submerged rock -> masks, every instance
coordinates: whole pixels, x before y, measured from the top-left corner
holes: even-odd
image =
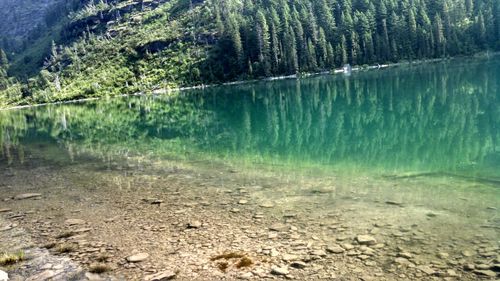
[[[285,275],[289,274],[289,271],[287,267],[283,267],[273,266],[271,270],[271,274],[278,275]]]
[[[473,272],[478,275],[492,277],[496,277],[497,273],[491,270],[474,270]]]
[[[377,242],[375,238],[371,236],[367,235],[358,235],[356,238],[356,240],[359,244],[364,245],[375,245]]]
[[[149,256],[149,254],[147,253],[140,253],[138,254],[137,254],[130,256],[126,258],[128,262],[134,262],[132,263],[139,262],[146,260]]]
[[[337,245],[331,245],[333,246],[328,246],[326,249],[326,251],[331,253],[338,254],[344,253],[346,251],[343,248]]]
[[[146,276],[144,279],[146,281],[163,281],[170,280],[176,277],[176,273],[172,271],[165,271],[151,275]]]
[[[436,271],[430,267],[428,266],[423,265],[421,266],[416,267],[421,271],[429,275],[433,275],[436,274]]]
[[[47,270],[32,276],[26,279],[25,281],[43,281],[48,280],[55,276],[56,274],[56,272],[52,270]]]
[[[0,209],[0,213],[7,212],[9,212],[13,210],[6,208],[2,208],[4,209]]]
[[[188,228],[195,228],[193,229],[199,228],[203,225],[202,224],[200,221],[192,221],[188,223]]]
[[[80,219],[68,219],[65,221],[65,225],[66,224],[70,226],[75,225],[79,225],[87,223],[84,220]]]
[[[23,193],[25,194],[20,194],[15,196],[14,199],[16,200],[20,200],[34,198],[40,197],[43,195],[39,193]]]
[[[0,281],[8,281],[9,279],[8,274],[5,272],[1,270],[0,271]]]

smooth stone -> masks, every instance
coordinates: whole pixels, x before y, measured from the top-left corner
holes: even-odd
[[[126,258],[128,262],[140,262],[146,260],[149,256],[149,254],[147,253],[138,253],[140,254],[133,255]]]
[[[342,244],[342,246],[345,250],[349,250],[354,249],[354,246],[352,244],[346,243],[344,244]]]
[[[346,251],[343,248],[337,245],[332,245],[334,246],[328,246],[326,249],[326,251],[331,253],[338,254],[344,253]]]
[[[367,235],[358,235],[356,238],[356,240],[359,244],[364,245],[375,245],[377,242],[375,238],[371,236]]]
[[[164,202],[162,201],[164,200],[161,200],[157,198],[143,198],[145,199],[141,199],[146,203],[148,203],[154,205],[158,205]]]
[[[414,264],[408,260],[408,259],[400,257],[399,257],[395,259],[395,263],[399,264],[404,265],[412,266]]]
[[[436,274],[436,271],[432,269],[432,268],[428,266],[423,265],[421,266],[416,267],[421,271],[427,274],[428,275],[432,275]]]
[[[269,230],[273,231],[282,232],[287,231],[289,228],[290,227],[284,224],[278,223],[276,224],[274,224],[269,227]]]
[[[26,193],[24,194],[20,194],[15,196],[14,199],[19,200],[28,199],[37,197],[41,197],[43,195],[39,193]]]
[[[292,262],[290,266],[294,268],[301,269],[305,268],[306,266],[307,268],[307,264],[305,262],[299,261],[295,261],[293,262]]]
[[[470,257],[473,256],[473,253],[469,251],[465,250],[466,251],[462,251],[462,255],[466,257]]]
[[[476,264],[476,269],[483,270],[487,270],[491,268],[491,265],[485,264],[478,264],[477,266]]]
[[[91,228],[82,228],[72,231],[77,234],[82,233],[88,232],[92,230]]]
[[[241,200],[237,203],[243,205],[244,205],[248,203],[248,201],[246,200]]]
[[[412,258],[412,254],[407,252],[402,252],[397,255],[404,258]]]
[[[465,270],[471,271],[475,269],[475,265],[473,264],[465,264],[464,267]]]
[[[474,270],[473,272],[478,275],[486,276],[491,277],[496,277],[497,273],[491,270]]]
[[[99,274],[87,272],[88,273],[85,273],[86,280],[89,281],[101,281],[105,280],[103,278],[99,276]]]
[[[282,256],[282,260],[285,261],[294,261],[299,259],[300,258],[296,255],[290,254],[283,254]]]
[[[279,252],[275,249],[273,249],[275,248],[271,249],[270,254],[271,257],[275,257],[279,256]]]
[[[322,257],[327,256],[327,253],[323,250],[315,250],[310,253],[315,256],[320,256]]]
[[[289,273],[289,269],[288,271],[287,267],[283,267],[273,266],[271,270],[271,274],[278,275],[288,275]]]
[[[254,276],[255,275],[251,272],[247,272],[239,276],[239,278],[245,280],[252,279]]]
[[[2,208],[4,209],[0,209],[0,213],[7,212],[9,212],[13,210],[6,208]]]
[[[172,271],[164,271],[159,273],[146,276],[144,279],[146,281],[164,281],[173,279],[176,277],[176,273]]]
[[[56,275],[56,272],[52,270],[47,270],[32,276],[26,279],[25,281],[43,281],[48,280]]]
[[[67,219],[65,222],[65,224],[72,226],[73,225],[79,225],[87,223],[84,220],[80,219]]]
[[[0,281],[8,281],[9,279],[8,274],[5,272],[1,270],[0,271]]]
[[[443,259],[447,259],[449,256],[449,254],[444,252],[440,252],[439,254],[438,252],[438,257],[442,258]]]
[[[188,223],[188,228],[200,228],[202,225],[203,224],[199,221],[192,221]]]
[[[259,205],[259,206],[263,208],[273,208],[274,206],[275,205],[269,202],[266,202]]]

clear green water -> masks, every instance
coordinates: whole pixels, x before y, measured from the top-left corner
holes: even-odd
[[[307,237],[328,244],[369,232],[385,245],[376,261],[388,265],[401,249],[411,250],[419,264],[442,264],[435,255],[442,250],[455,259],[455,269],[462,270],[463,262],[488,263],[499,254],[500,210],[500,57],[488,59],[474,59],[354,73],[350,76],[321,76],[304,79],[267,82],[183,92],[173,96],[138,96],[0,112],[0,201],[24,192],[41,192],[45,197],[36,201],[5,201],[9,208],[24,211],[36,205],[36,214],[47,219],[73,216],[74,205],[96,225],[105,218],[95,214],[117,214],[138,207],[141,198],[155,196],[165,199],[171,209],[163,213],[152,210],[155,219],[204,200],[213,207],[211,214],[219,220],[235,217],[234,230],[243,222],[257,229],[268,229],[254,215],[262,216],[265,220],[292,223]],[[463,250],[472,251],[474,256],[463,259]],[[238,203],[241,197],[248,201],[247,209]],[[257,246],[267,242],[260,238],[251,241]],[[143,236],[142,231],[130,233],[125,236]],[[115,204],[124,198],[129,198],[126,204]],[[23,225],[29,229],[31,220]],[[206,219],[201,211],[198,217]]]
[[[455,61],[356,73],[350,76],[321,76],[307,79],[266,82],[236,86],[215,87],[205,90],[184,92],[175,97],[159,96],[127,97],[65,105],[46,106],[33,109],[0,112],[0,139],[3,145],[2,159],[14,163],[22,151],[40,142],[57,144],[61,151],[85,151],[97,156],[115,157],[137,155],[160,158],[231,162],[249,168],[255,165],[302,169],[314,167],[325,171],[367,173],[392,176],[410,175],[449,175],[500,184],[500,58]],[[90,161],[89,158],[73,158],[72,161]],[[56,159],[58,154],[47,157]]]

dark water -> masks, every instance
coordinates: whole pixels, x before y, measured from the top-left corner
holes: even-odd
[[[500,58],[466,60],[355,73],[351,76],[322,76],[304,79],[211,88],[207,90],[183,92],[178,97],[156,96],[126,97],[75,104],[48,106],[31,109],[0,112],[0,139],[2,143],[2,161],[13,163],[24,161],[24,151],[42,143],[57,144],[58,148],[49,153],[46,157],[55,159],[69,153],[73,161],[88,161],[73,156],[74,152],[84,151],[92,157],[97,156],[116,157],[134,155],[229,162],[290,167],[319,167],[339,172],[351,171],[392,175],[411,173],[415,175],[451,174],[465,178],[471,177],[495,184],[500,184]]]

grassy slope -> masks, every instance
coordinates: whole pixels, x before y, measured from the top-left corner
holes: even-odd
[[[43,71],[38,80],[30,88],[32,96],[27,99],[21,98],[18,93],[12,93],[21,86],[11,87],[10,93],[0,91],[0,105],[33,103],[69,100],[81,97],[90,97],[131,93],[160,88],[172,88],[195,83],[196,75],[191,75],[195,66],[203,60],[209,47],[194,43],[190,34],[195,33],[200,34],[211,32],[212,26],[200,23],[213,22],[203,4],[198,5],[189,10],[189,0],[173,0],[156,8],[124,14],[120,19],[97,34],[85,35],[73,42],[68,42],[60,48],[60,60],[63,66],[58,79],[61,87],[58,87],[54,72]],[[59,29],[40,38],[40,48],[34,46],[28,50],[30,56],[35,57],[41,53],[46,43],[59,38]],[[162,45],[161,50],[145,51],[151,42],[160,42],[169,46]],[[12,68],[22,68],[26,65],[19,59],[14,61]],[[118,5],[127,5],[131,1],[124,1]]]

